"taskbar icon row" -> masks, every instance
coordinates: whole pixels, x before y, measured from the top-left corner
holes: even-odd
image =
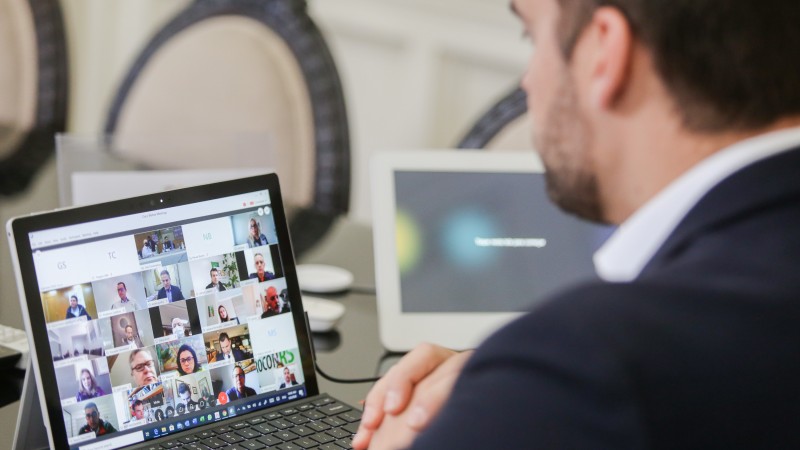
[[[243,399],[211,412],[205,411],[201,414],[189,415],[169,419],[165,422],[161,422],[155,426],[151,425],[144,430],[144,436],[145,440],[157,439],[161,437],[217,422],[239,415],[268,408],[301,398],[306,396],[305,385],[293,389],[277,392],[269,396],[261,396],[256,400]]]

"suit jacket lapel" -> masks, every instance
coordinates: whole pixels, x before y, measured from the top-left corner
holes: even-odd
[[[675,259],[695,239],[711,228],[720,226],[726,222],[739,220],[750,216],[759,210],[800,198],[800,147],[763,160],[744,168],[723,180],[706,194],[688,213],[645,267],[640,276],[648,273]]]

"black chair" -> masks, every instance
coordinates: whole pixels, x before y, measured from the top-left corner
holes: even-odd
[[[457,145],[461,149],[512,150],[531,150],[531,132],[527,113],[526,94],[522,89],[516,88],[500,100],[478,120]]]
[[[65,129],[67,105],[67,55],[65,34],[62,15],[58,0],[5,0],[0,3],[0,176],[0,195],[16,194],[27,187],[35,174],[54,152],[54,134]]]
[[[305,0],[204,0],[194,2],[161,29],[148,43],[130,68],[113,100],[104,129],[112,141],[108,148],[143,162],[158,160],[157,168],[237,168],[267,164],[280,175],[284,193],[289,203],[297,207],[290,221],[296,253],[301,253],[327,232],[336,217],[348,212],[350,192],[350,143],[345,104],[340,80],[332,57],[319,30],[307,14]],[[237,145],[248,148],[246,156],[236,156]],[[173,150],[183,148],[173,160],[163,164]],[[149,135],[146,140],[137,144],[136,139]]]

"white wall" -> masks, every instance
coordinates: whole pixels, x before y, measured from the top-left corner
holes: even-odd
[[[515,87],[521,76],[530,48],[520,37],[522,29],[510,12],[507,0],[309,0],[309,12],[327,38],[343,80],[351,130],[353,164],[351,214],[356,220],[367,222],[370,216],[367,162],[370,154],[382,149],[453,147],[476,119],[501,96]],[[102,130],[108,107],[117,86],[140,49],[155,31],[188,4],[190,0],[61,0],[67,25],[70,74],[69,132],[94,135]],[[10,199],[0,198],[0,218],[4,222],[12,216],[55,207],[58,201],[54,167],[51,163],[40,175],[32,188],[24,194]],[[6,242],[0,246],[0,323],[22,327],[12,272]]]

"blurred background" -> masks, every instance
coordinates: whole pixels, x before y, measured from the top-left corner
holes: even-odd
[[[252,23],[269,24],[286,43],[299,60],[300,73],[305,74],[313,107],[296,110],[291,86],[258,93],[274,99],[277,112],[265,109],[264,117],[286,114],[314,118],[316,151],[293,159],[315,161],[317,181],[307,196],[315,206],[347,215],[352,221],[370,222],[368,163],[370,154],[383,150],[456,147],[479,120],[497,102],[518,87],[531,47],[521,38],[522,28],[511,13],[508,0],[266,0],[260,2],[228,0],[0,0],[0,58],[11,58],[11,63],[0,63],[0,123],[3,189],[0,199],[0,219],[59,206],[59,185],[56,174],[54,132],[93,138],[121,130],[142,133],[142,120],[136,121],[136,114],[159,122],[158,134],[173,127],[172,115],[183,106],[163,95],[218,70],[221,98],[246,98],[249,91],[239,83],[259,83],[259,73],[282,73],[286,70],[255,67],[248,78],[248,69],[214,59],[223,56],[247,58],[240,44],[229,46],[210,32],[199,40],[207,52],[196,52],[188,63],[169,61],[192,36],[186,27],[199,19],[244,13]],[[344,106],[327,110],[314,104],[315,91],[331,87],[325,82],[307,82],[320,59],[303,62],[297,50],[307,44],[297,30],[317,29],[332,60],[322,71],[336,69]],[[4,324],[23,329],[6,239],[0,245],[0,320]],[[230,125],[230,113],[211,114],[215,132],[262,133],[269,136],[273,153],[304,140],[302,136],[285,140],[279,135],[294,122],[277,129]],[[156,97],[154,112],[146,112],[141,92],[154,76],[154,65],[176,77]],[[320,117],[347,115],[329,154],[320,151],[332,130],[319,128]],[[346,185],[341,191],[346,198],[329,204],[319,199],[325,183]],[[38,143],[21,151],[19,130],[41,130]],[[220,98],[192,106],[185,116],[219,109]],[[245,42],[260,40],[257,31],[242,28]],[[203,164],[208,168],[225,155],[213,153]],[[177,131],[184,134],[204,125],[198,121]],[[320,181],[320,171],[333,166],[326,180]],[[344,155],[340,167],[327,159]],[[55,60],[55,68],[47,73],[45,63]],[[139,149],[147,158],[155,149]],[[312,32],[309,45],[320,45]],[[260,112],[240,121],[261,117]],[[41,97],[51,102],[43,107]]]

